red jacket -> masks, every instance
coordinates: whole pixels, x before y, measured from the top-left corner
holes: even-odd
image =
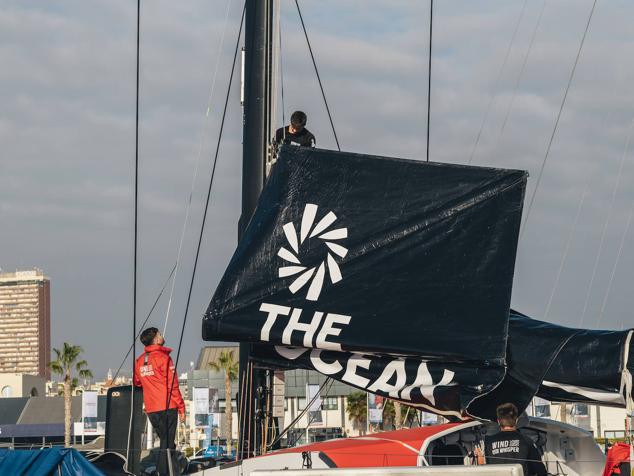
[[[173,349],[157,345],[145,346],[145,352],[136,359],[134,385],[142,387],[146,414],[150,413],[176,408],[180,414],[185,414],[185,405],[179,387],[178,380],[175,376],[175,370],[173,362],[169,354]],[[173,387],[169,404],[166,408],[168,395],[173,381]]]
[[[610,476],[616,474],[621,474],[622,472],[619,467],[622,463],[629,462],[630,457],[631,447],[625,443],[618,442],[609,449],[603,474],[605,476]],[[627,473],[623,473],[624,476]]]

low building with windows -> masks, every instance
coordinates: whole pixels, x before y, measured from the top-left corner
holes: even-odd
[[[628,416],[625,408],[618,408],[580,403],[574,404],[552,403],[546,400],[536,397],[526,411],[530,414],[539,417],[548,418],[570,424],[590,432],[598,439],[609,438],[624,438],[626,434],[626,428],[632,428],[631,421],[628,426]]]

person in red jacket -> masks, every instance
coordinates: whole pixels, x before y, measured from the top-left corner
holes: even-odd
[[[144,353],[137,358],[135,365],[134,384],[143,388],[143,394],[145,411],[160,440],[160,452],[157,464],[157,472],[161,475],[171,474],[169,468],[172,457],[168,458],[169,451],[176,448],[175,441],[178,419],[185,421],[185,405],[180,390],[174,364],[170,356],[171,349],[163,346],[165,341],[158,329],[154,327],[146,328],[141,334],[139,339],[145,347]]]

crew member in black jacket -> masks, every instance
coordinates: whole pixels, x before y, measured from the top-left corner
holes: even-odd
[[[290,125],[277,129],[274,141],[276,145],[287,144],[305,147],[315,147],[316,143],[315,136],[305,127],[307,122],[307,117],[305,113],[301,111],[296,111],[291,114]]]
[[[548,475],[540,455],[537,449],[532,441],[517,430],[518,409],[513,403],[506,403],[497,407],[497,418],[500,428],[500,432],[496,434],[485,437],[485,455],[487,464],[522,464],[524,475],[529,476],[539,475],[537,476]]]

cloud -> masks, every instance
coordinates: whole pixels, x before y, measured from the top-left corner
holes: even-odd
[[[68,0],[52,3],[8,1],[0,12],[0,141],[3,145],[0,173],[2,236],[0,263],[4,268],[41,266],[53,278],[53,345],[67,340],[82,344],[97,375],[119,363],[113,356],[124,355],[131,329],[132,197],[134,144],[135,6],[122,0],[90,3]],[[168,330],[168,341],[177,342],[208,183],[242,2],[232,0],[222,50],[225,0],[176,3],[163,0],[143,3],[141,64],[139,316],[144,317],[174,262],[193,171],[200,150],[201,161]],[[548,2],[515,98],[516,81],[542,2],[529,2],[500,82],[496,80],[523,1],[436,2],[432,91],[431,158],[436,161],[467,162],[490,100],[494,99],[475,155],[474,164],[527,169],[531,174],[528,197],[532,191],[591,3],[587,1]],[[632,47],[629,2],[599,3],[527,228],[520,243],[513,300],[518,309],[541,318],[551,289],[583,190],[588,190],[549,318],[558,323],[577,324],[612,195],[632,115],[634,65],[626,60]],[[345,150],[422,159],[426,150],[428,3],[405,0],[301,1],[301,5],[341,143]],[[182,362],[193,360],[200,345],[199,320],[235,247],[241,195],[241,113],[237,80],[233,89],[185,337]],[[286,113],[299,107],[309,113],[309,125],[322,147],[334,148],[335,144],[293,3],[282,1],[282,19]],[[630,151],[625,163],[585,324],[594,326],[633,198],[634,159]],[[626,243],[603,324],[618,328],[629,310],[627,285],[634,254]],[[205,116],[217,55],[221,55],[210,117]],[[162,327],[166,301],[151,321]],[[512,100],[512,107],[503,135],[500,127]]]

